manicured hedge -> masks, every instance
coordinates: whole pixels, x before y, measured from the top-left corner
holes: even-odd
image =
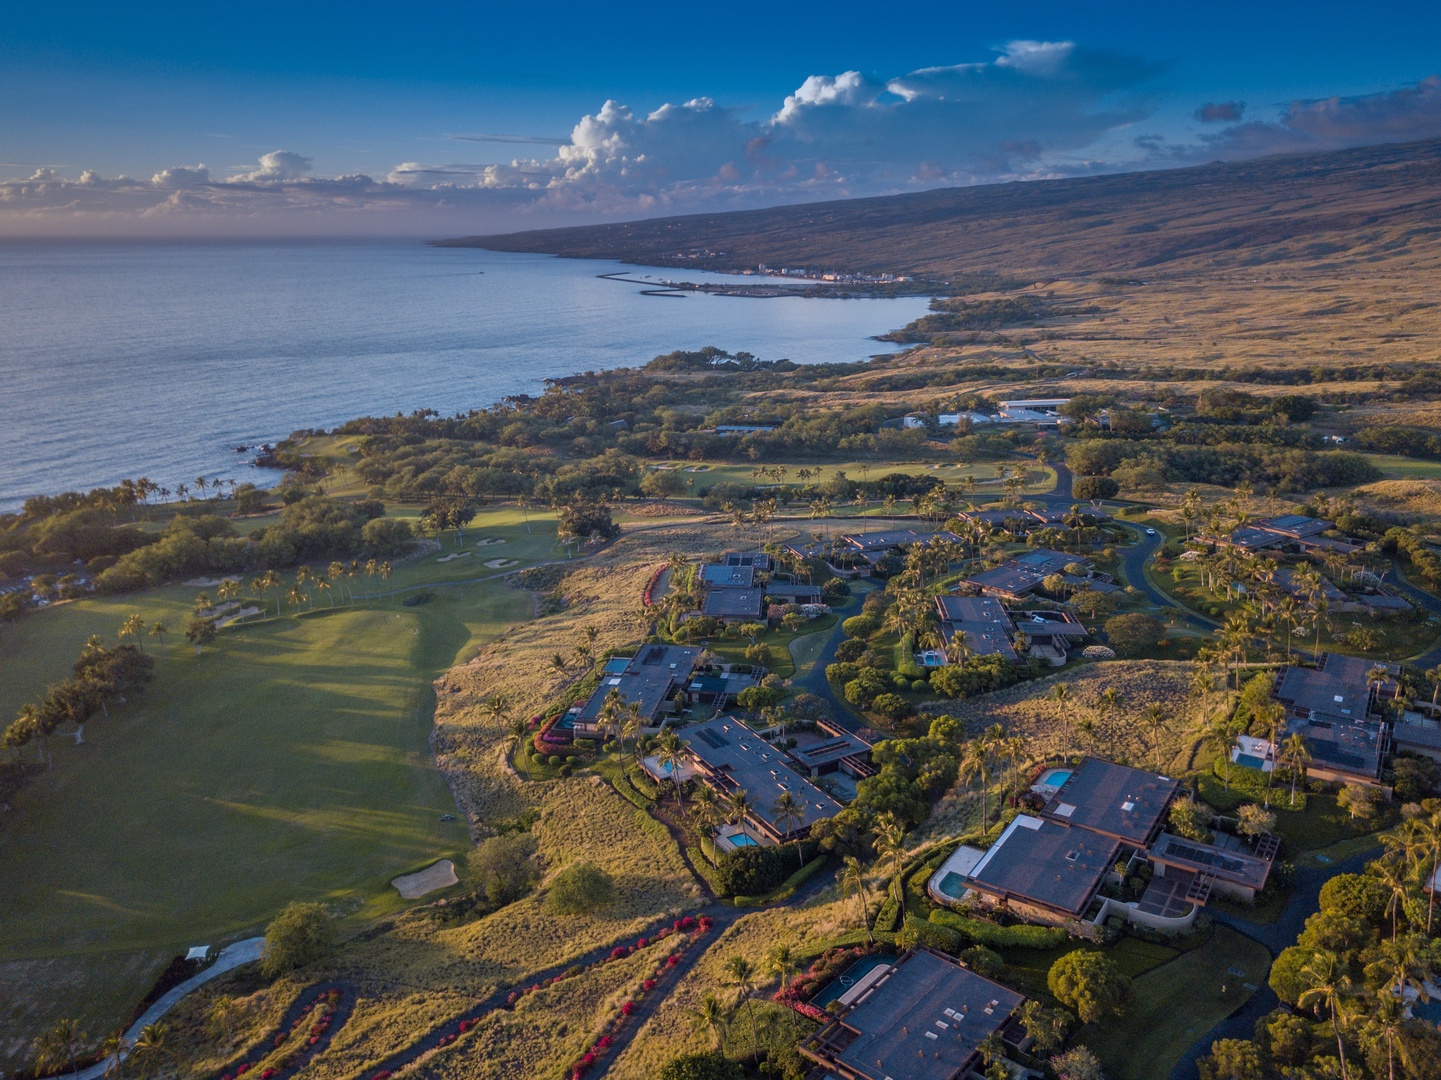
[[[1057,927],[1018,925],[1003,927],[985,920],[968,917],[951,911],[938,909],[931,912],[929,918],[931,922],[959,933],[969,942],[993,948],[1020,947],[1044,949],[1059,947],[1067,938],[1066,930]]]
[[[897,929],[903,910],[892,896],[884,901],[878,912],[873,929],[877,932],[893,933]]]
[[[955,956],[967,945],[967,936],[956,930],[935,922],[929,922],[908,915],[903,928],[897,936],[896,943],[898,948],[909,948],[914,944],[939,950]]]
[[[740,907],[761,906],[790,898],[797,888],[828,862],[828,856],[822,854],[812,859],[790,876],[777,888],[766,894],[755,896],[738,895],[733,898],[733,906]]]

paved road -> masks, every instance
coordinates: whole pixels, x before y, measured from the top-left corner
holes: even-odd
[[[1319,909],[1319,893],[1325,882],[1337,874],[1360,872],[1380,849],[1376,848],[1350,857],[1331,866],[1298,869],[1293,893],[1282,914],[1274,923],[1259,923],[1227,912],[1211,911],[1215,921],[1241,933],[1266,947],[1274,957],[1294,943],[1304,928],[1305,919]],[[1249,1039],[1253,1037],[1256,1021],[1276,1008],[1280,1001],[1268,985],[1262,985],[1243,1006],[1201,1037],[1171,1071],[1170,1080],[1196,1080],[1198,1073],[1196,1061],[1208,1053],[1212,1044],[1219,1039]]]
[[[1400,577],[1393,564],[1387,571],[1382,580],[1393,589],[1414,601],[1424,610],[1435,615],[1441,615],[1441,600],[1407,582]],[[1414,662],[1417,666],[1428,670],[1441,664],[1441,642],[1437,646],[1417,657]]]
[[[213,964],[190,979],[174,987],[159,998],[127,1029],[124,1036],[127,1043],[133,1043],[143,1029],[157,1021],[185,996],[203,984],[242,965],[259,959],[263,953],[264,937],[255,937],[235,943],[223,949]],[[111,1066],[113,1058],[108,1058],[72,1075],[77,1080],[99,1080]],[[122,1061],[130,1054],[125,1050],[118,1055]]]

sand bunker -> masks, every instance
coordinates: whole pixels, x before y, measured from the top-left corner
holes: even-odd
[[[479,540],[475,546],[478,548],[483,547],[505,544],[506,540],[504,538],[492,537],[487,537]]]
[[[502,569],[514,566],[519,564],[520,560],[516,559],[496,558],[485,561],[484,565],[489,568],[496,569]]]
[[[219,586],[224,583],[224,579],[205,577],[199,577],[183,582],[187,587],[210,588],[214,588]]]
[[[416,899],[434,891],[446,888],[459,883],[453,862],[447,859],[438,862],[418,872],[393,878],[391,883],[404,899]]]
[[[454,553],[438,558],[436,561],[443,564],[461,558],[469,557],[471,553],[467,551],[463,552]]]
[[[241,620],[260,613],[260,608],[255,606],[250,606],[215,622],[217,629],[222,629],[232,624]]]

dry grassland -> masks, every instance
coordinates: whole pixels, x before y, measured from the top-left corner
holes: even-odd
[[[855,903],[837,901],[835,888],[830,888],[814,902],[806,907],[764,910],[742,918],[726,930],[668,996],[607,1073],[611,1080],[651,1080],[673,1056],[710,1049],[710,1035],[692,1028],[693,1012],[707,993],[716,993],[725,999],[727,979],[724,967],[732,956],[742,955],[757,967],[764,988],[759,996],[767,996],[779,983],[766,969],[766,959],[776,944],[787,944],[798,954],[817,953],[827,942],[859,926]]]
[[[1188,695],[1192,668],[1187,662],[1149,661],[1107,661],[1092,663],[1074,671],[946,705],[944,710],[962,720],[971,736],[997,723],[1008,733],[1027,736],[1033,761],[1057,760],[1067,752],[1099,752],[1111,760],[1147,768],[1159,767],[1173,776],[1196,767],[1202,746],[1202,704]],[[941,798],[930,817],[911,838],[915,846],[960,834],[980,824],[982,800],[973,785],[959,784]],[[1143,713],[1152,704],[1163,706],[1162,726],[1155,734]],[[1121,695],[1117,708],[1108,714],[1100,704],[1101,693],[1111,687]],[[1063,706],[1048,697],[1057,684],[1067,685],[1070,698]],[[1222,708],[1221,693],[1214,691],[1210,698],[1213,716]],[[1075,725],[1084,719],[1095,725],[1090,737]],[[996,798],[993,792],[989,808],[995,813]]]

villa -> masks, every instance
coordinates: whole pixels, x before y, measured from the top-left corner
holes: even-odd
[[[939,902],[953,903],[968,897],[1031,922],[1061,926],[1078,935],[1092,937],[1111,914],[1154,928],[1177,929],[1189,924],[1214,892],[1252,900],[1264,887],[1279,848],[1279,839],[1267,833],[1251,841],[1219,832],[1210,843],[1188,840],[1163,831],[1169,807],[1181,789],[1179,782],[1165,776],[1088,757],[1072,770],[1051,770],[1034,789],[1047,801],[1040,812],[1016,816],[987,851],[962,846],[941,865],[927,887]],[[1150,878],[1142,892],[1127,901],[1122,885],[1142,866],[1149,866]]]
[[[701,568],[701,582],[708,589],[750,589],[754,586],[755,564],[722,564],[704,564]]]
[[[949,652],[959,652],[959,646],[952,648],[958,640],[972,656],[1000,655],[1009,660],[1018,660],[1013,644],[1015,625],[1009,612],[997,599],[985,597],[941,596],[936,599],[940,630]]]
[[[1371,676],[1378,668],[1389,673],[1389,669],[1370,660],[1325,652],[1314,669],[1291,664],[1282,670],[1274,694],[1286,711],[1285,729],[1277,736],[1280,743],[1290,734],[1300,734],[1311,756],[1306,774],[1325,780],[1378,784],[1390,740],[1389,726],[1381,719],[1372,719],[1378,683]]]
[[[1086,557],[1048,549],[1036,549],[1017,556],[1002,563],[999,567],[972,575],[967,581],[980,590],[983,595],[1012,600],[1020,600],[1041,587],[1045,577],[1059,574],[1069,588],[1087,587],[1104,593],[1118,590],[1107,574],[1097,574]],[[1065,568],[1074,565],[1081,567],[1084,574],[1072,574]]]
[[[982,1063],[981,1046],[991,1035],[999,1035],[1003,1047],[1014,1052],[1029,1042],[1016,1014],[1025,1000],[1022,995],[981,976],[945,954],[917,946],[891,963],[874,967],[838,999],[842,1010],[839,1015],[799,1044],[800,1053],[823,1068],[828,1076],[851,1080],[960,1080],[978,1071]]]
[[[631,658],[617,657],[605,663],[600,684],[582,705],[573,707],[562,721],[562,726],[573,730],[573,734],[590,737],[599,733],[599,720],[607,697],[613,691],[618,692],[622,705],[638,704],[646,731],[657,731],[667,715],[675,710],[674,698],[683,694],[700,657],[700,649],[668,645],[647,645]]]
[[[744,793],[750,805],[744,821],[734,834],[717,838],[723,848],[752,844],[780,844],[806,837],[814,822],[832,817],[843,809],[840,803],[806,779],[789,764],[785,753],[774,747],[742,721],[730,716],[719,718],[689,730],[687,747],[697,774],[724,799],[739,791]],[[783,820],[774,807],[779,798],[788,791],[798,803],[797,818]]]
[[[714,618],[724,624],[763,621],[765,592],[758,588],[711,588],[707,591],[700,610],[700,615]]]

